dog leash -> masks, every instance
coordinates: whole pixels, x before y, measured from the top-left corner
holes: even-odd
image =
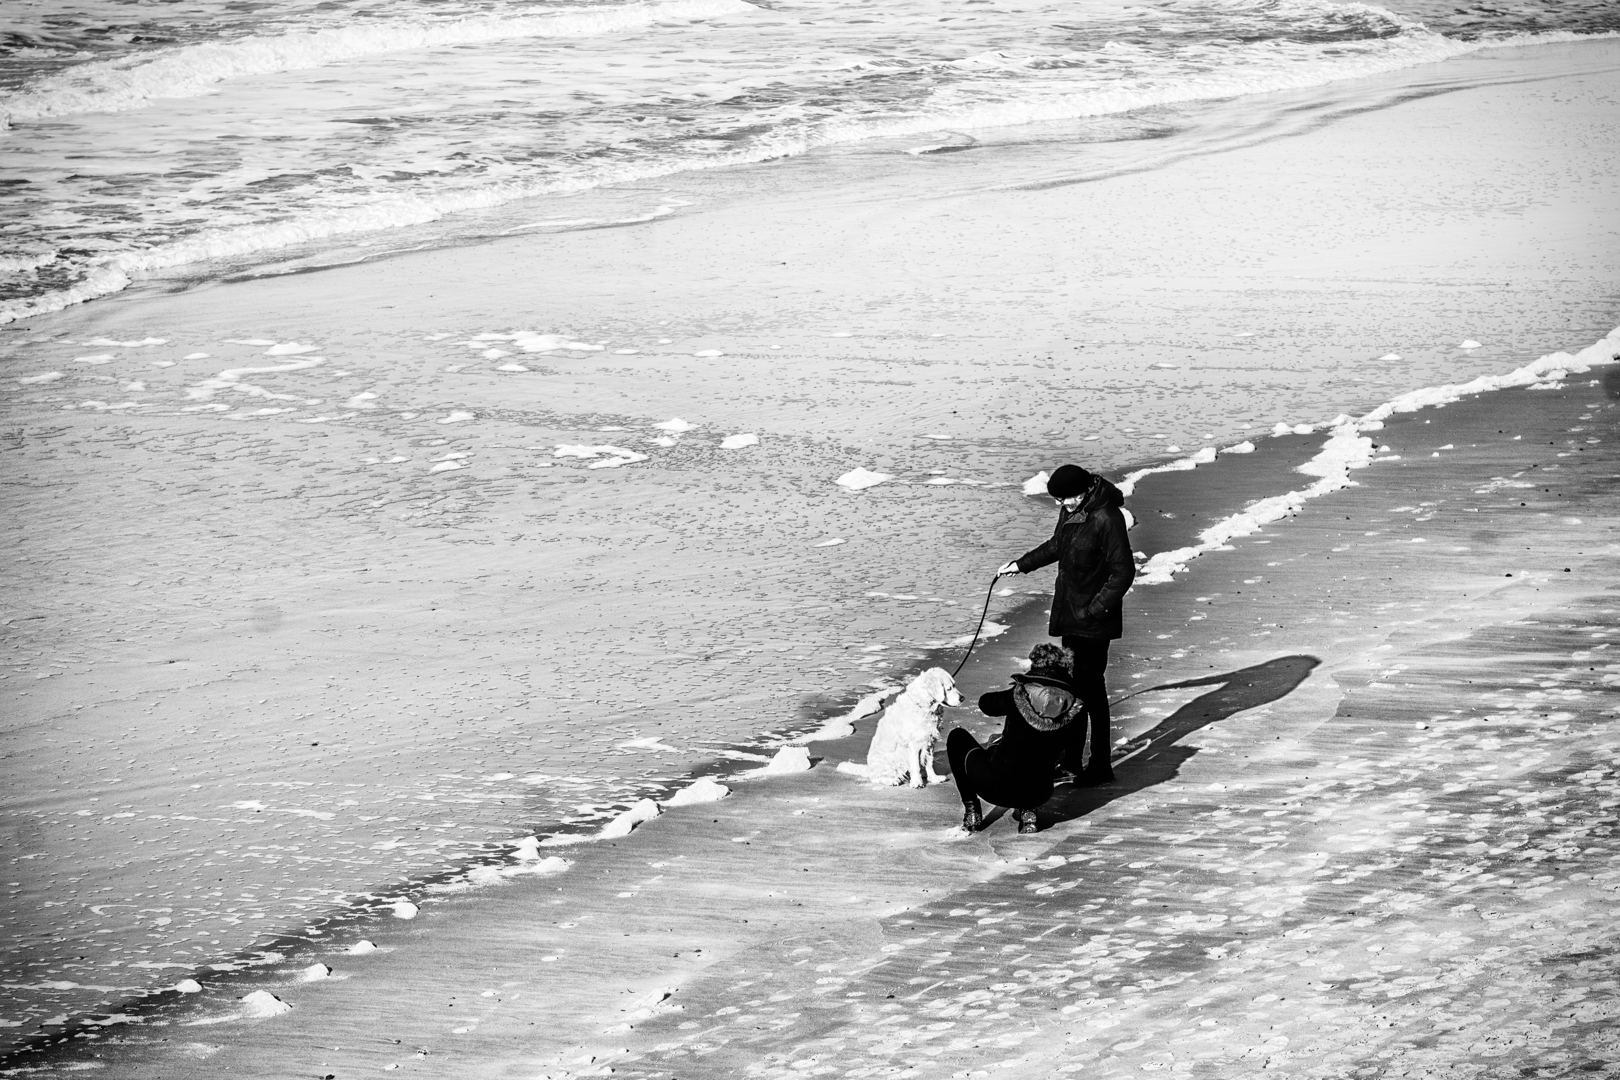
[[[1119,698],[1109,702],[1110,709],[1141,694],[1157,689],[1157,687],[1147,687],[1125,695]]]
[[[992,580],[987,591],[981,615],[977,625],[972,639],[961,661],[951,673],[953,680],[968,660],[978,640],[987,617],[988,609],[995,586],[1001,575],[997,574]]]
[[[987,591],[981,614],[972,639],[963,657],[951,674],[954,679],[964,666],[975,648],[988,614],[988,608],[997,582],[1001,575],[997,574],[993,579]],[[1127,694],[1108,703],[1111,708],[1142,694],[1157,689],[1157,687],[1147,687]]]

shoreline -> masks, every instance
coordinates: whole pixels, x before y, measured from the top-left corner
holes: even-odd
[[[1551,287],[1544,274],[1511,311],[1486,311],[1493,289],[1464,290],[1431,268],[1395,318],[1358,294],[1371,325],[1306,359],[1321,364],[1362,349],[1336,386],[1291,356],[1319,325],[1281,297],[1265,343],[1216,344],[1230,329],[1197,280],[1162,275],[1177,250],[1163,230],[1139,239],[1149,268],[1124,281],[1107,265],[1088,268],[1088,283],[1121,304],[1121,326],[1055,360],[1058,339],[1029,341],[1016,326],[1050,319],[1077,277],[1035,295],[1031,279],[980,267],[966,287],[986,290],[944,322],[939,299],[903,311],[897,278],[852,275],[883,301],[861,326],[853,291],[812,312],[796,298],[773,311],[753,306],[780,281],[743,281],[758,265],[737,253],[781,218],[763,215],[724,252],[681,261],[695,223],[675,222],[595,248],[564,237],[579,272],[566,295],[520,291],[521,261],[546,245],[513,245],[488,295],[427,296],[477,253],[400,261],[380,275],[266,282],[77,312],[54,321],[75,338],[167,336],[175,343],[76,368],[79,345],[17,357],[74,376],[9,396],[23,456],[11,494],[29,524],[10,588],[41,615],[42,656],[64,669],[13,702],[26,726],[7,728],[9,758],[81,767],[31,739],[58,736],[93,747],[155,714],[164,723],[126,759],[147,790],[118,796],[87,766],[65,779],[114,798],[174,799],[177,815],[236,804],[205,851],[249,830],[233,864],[314,894],[404,849],[419,866],[454,861],[455,848],[401,845],[411,831],[481,845],[522,805],[525,821],[586,801],[581,829],[609,819],[603,804],[635,802],[669,765],[645,766],[636,742],[672,741],[688,758],[813,723],[827,701],[911,667],[923,643],[954,638],[983,585],[923,597],[922,581],[979,580],[986,538],[1022,551],[1049,523],[1008,492],[1040,462],[1157,460],[1210,425],[1227,443],[1276,419],[1316,419],[1354,394],[1428,371],[1471,371],[1605,308],[1606,297],[1564,280],[1562,306],[1524,327],[1512,321]],[[537,329],[588,328],[642,348],[636,361],[585,350],[460,364],[463,346],[421,343],[425,333],[511,330],[514,311]],[[989,195],[966,223],[873,211],[873,259],[948,225],[952,243],[1042,219]],[[1179,172],[1093,188],[1080,206],[1117,226],[1135,199],[1199,198],[1220,164],[1212,158]],[[594,473],[550,457],[553,446],[649,438],[671,412],[700,423],[646,464]],[[1413,363],[1371,362],[1373,341],[1431,321],[1441,295],[1458,330],[1493,323],[1486,353],[1442,352],[1433,326]],[[326,365],[250,379],[193,399],[220,371],[266,364],[263,347],[216,343],[259,338],[319,345]],[[248,407],[289,408],[278,395],[357,401],[355,421],[300,427]],[[1141,298],[1155,287],[1192,298],[1174,335],[1143,344]],[[69,798],[31,791],[21,813],[47,851],[74,814]],[[1397,118],[1435,137],[1479,105],[1428,102]],[[1172,646],[1122,645],[1116,680],[1174,661]],[[901,480],[857,496],[827,486],[852,465],[894,472]],[[1349,158],[1391,124],[1388,113],[1334,131]],[[601,315],[654,278],[674,293],[622,318]],[[113,390],[163,403],[146,416],[69,406],[117,400]],[[1060,262],[1073,234],[1019,241],[1015,254]],[[425,802],[399,826],[355,827],[345,815],[398,810]],[[207,722],[243,745],[233,758],[189,739]],[[1004,635],[963,676],[1007,660],[1027,626]],[[169,409],[169,403],[238,404],[243,422]],[[305,866],[306,850],[331,861],[325,830],[356,852],[347,865]],[[147,358],[206,346],[209,359],[154,371]],[[927,282],[952,289],[959,264],[933,250]],[[207,794],[164,786],[157,764],[182,765]],[[1247,165],[1296,161],[1294,146],[1241,150]],[[429,784],[390,759],[408,754],[444,762]],[[1115,430],[1154,394],[1140,431],[1166,433],[1151,443]],[[1574,218],[1554,246],[1566,255],[1595,243]],[[785,243],[824,254],[842,238],[807,236],[802,225]],[[758,431],[758,450],[722,451],[716,435]],[[147,837],[96,848],[98,873]],[[1264,373],[1206,400],[1197,395],[1246,368]],[[845,274],[848,257],[814,270],[806,290]],[[1162,618],[1157,595],[1140,595],[1142,626]],[[1224,364],[1197,371],[1186,350],[1219,354]],[[421,475],[382,471],[402,451]],[[678,339],[684,354],[649,347],[658,332]],[[1095,330],[1101,317],[1088,312],[1062,328]],[[1524,99],[1495,86],[1485,95],[1499,106]],[[982,326],[988,296],[1009,310]],[[312,783],[302,802],[275,786]],[[1142,373],[1155,355],[1182,366]],[[725,365],[690,355],[720,348]],[[1193,246],[1219,245],[1225,224]],[[935,473],[968,483],[929,487]]]
[[[826,136],[813,130],[797,133],[797,150],[759,147],[715,163],[649,165],[588,182],[576,177],[531,183],[520,197],[502,192],[496,184],[468,191],[444,190],[427,195],[415,194],[357,208],[319,210],[244,226],[218,227],[142,250],[128,250],[87,267],[84,277],[69,287],[0,306],[0,325],[43,317],[120,294],[139,282],[171,276],[190,266],[224,265],[228,261],[273,265],[280,251],[299,258],[298,252],[355,242],[369,244],[381,234],[437,229],[441,222],[450,222],[451,236],[438,242],[453,246],[486,243],[497,237],[455,235],[456,222],[483,214],[502,215],[524,205],[660,184],[702,189],[705,174],[724,173],[842,150],[865,143],[911,141],[958,128],[1003,131],[1004,127],[985,127],[1000,111],[981,105],[980,116],[899,118],[860,136]],[[1179,97],[1167,97],[1157,88],[1072,112],[1064,107],[1040,109],[1013,129],[1044,124],[1082,125],[1088,121],[1156,110],[1205,110],[1235,96],[1273,96],[1327,91],[1330,86],[1414,77],[1414,72],[1443,67],[1452,61],[1504,51],[1557,47],[1616,40],[1620,33],[1588,34],[1560,30],[1519,33],[1499,41],[1440,37],[1409,46],[1409,54],[1352,61],[1346,56],[1336,74],[1287,78],[1257,94],[1251,85],[1211,79]],[[133,83],[128,76],[89,92],[80,105],[112,90],[112,97],[128,92],[148,74],[137,64]],[[25,117],[36,121],[122,111],[91,106],[82,111],[44,112]],[[217,71],[191,88],[195,94],[216,92]],[[1119,173],[1103,172],[1080,180],[1057,178],[1038,182],[1040,186],[1074,183]],[[379,231],[374,222],[391,208],[399,221]],[[591,229],[638,223],[635,217],[592,223]],[[699,1],[685,5],[715,16],[725,13]],[[149,87],[142,100],[149,106],[164,100]],[[1212,151],[1219,153],[1244,145],[1242,138]],[[1161,168],[1163,160],[1124,168]],[[267,73],[250,69],[233,76]],[[652,211],[654,219],[670,206]]]
[[[483,858],[447,871],[404,881],[311,921],[306,934],[284,933],[212,964],[179,973],[207,991],[223,990],[229,994],[268,982],[283,986],[287,971],[298,969],[304,960],[320,958],[330,962],[335,956],[329,944],[335,932],[339,941],[369,927],[374,938],[385,928],[380,921],[402,901],[410,906],[410,920],[425,906],[463,899],[474,904],[492,888],[515,885],[533,890],[532,878],[566,873],[577,860],[591,854],[586,846],[628,839],[635,828],[684,804],[673,796],[706,780],[720,783],[718,798],[739,795],[771,803],[773,786],[792,774],[759,776],[759,765],[771,759],[757,751],[807,746],[811,749],[810,767],[833,772],[839,762],[860,760],[879,709],[853,716],[848,734],[827,734],[837,716],[850,714],[835,709],[807,732],[786,727],[760,741],[727,748],[754,758],[750,763],[720,756],[671,781],[655,800],[658,805],[648,816],[639,816],[636,808],[623,812],[599,832],[566,829],[529,837],[526,842],[534,845],[525,855],[523,845],[490,843]],[[1462,404],[1474,411],[1491,412],[1484,398],[1508,392],[1550,388],[1558,393],[1566,376],[1598,386],[1604,374],[1620,388],[1620,344],[1620,328],[1603,340],[1581,351],[1585,361],[1571,354],[1553,354],[1515,372],[1476,380],[1471,388],[1447,387],[1412,392],[1403,399],[1414,404],[1393,409],[1390,402],[1367,411],[1357,422],[1365,426],[1367,417],[1387,415],[1391,422],[1416,422],[1424,411],[1436,412],[1450,404]],[[190,991],[168,990],[137,996],[101,1013],[72,1021],[53,1034],[27,1041],[8,1052],[5,1058],[60,1049],[80,1034],[106,1028],[108,1014],[130,1023],[173,1023],[177,1006],[182,1014],[196,1011],[189,1001]],[[1028,595],[1009,612],[996,612],[1008,628],[1003,641],[1000,635],[987,639],[965,681],[968,686],[983,679],[979,668],[1013,669],[1029,641],[1045,640],[1041,593],[1026,589]],[[1208,480],[1208,465],[1193,458],[1182,459],[1188,468],[1160,465],[1125,471],[1147,486],[1143,501],[1164,502],[1168,493],[1154,490],[1166,480],[1175,481],[1203,466]],[[1296,460],[1303,455],[1291,444],[1297,439],[1309,447],[1319,436],[1279,432],[1263,438],[1258,457],[1241,456],[1235,464],[1240,468],[1268,457]],[[897,675],[896,688],[911,676],[937,662],[949,665],[947,653],[961,646],[947,646],[921,655]],[[1283,518],[1260,521],[1251,533],[1262,534],[1267,526],[1284,526],[1299,513],[1313,509],[1314,499],[1306,499]],[[1121,702],[1145,693],[1178,686],[1176,682],[1150,687],[1120,683],[1117,676],[1111,695],[1128,688]],[[1370,456],[1345,477],[1348,487],[1357,487],[1371,475],[1363,471],[1386,460]],[[1297,688],[1319,661],[1313,660],[1296,674],[1283,673],[1286,663],[1277,669],[1286,684],[1285,694]],[[1187,586],[1191,560],[1185,557],[1177,563],[1181,577],[1143,587],[1155,589],[1172,584]],[[1262,486],[1242,476],[1232,487],[1251,494]],[[554,868],[542,864],[543,849],[552,850],[563,862]],[[1003,808],[990,807],[987,828],[1002,817]],[[1321,493],[1330,513],[1333,497],[1342,487]],[[1331,424],[1322,426],[1330,442],[1335,429]],[[1523,374],[1534,371],[1540,380],[1525,381]],[[1403,458],[1398,453],[1387,458],[1389,466]],[[1132,741],[1132,735],[1118,738],[1121,745]],[[1248,537],[1250,532],[1239,532],[1234,539]],[[1382,431],[1383,424],[1377,422],[1371,430]],[[861,785],[854,777],[842,782]],[[1297,474],[1302,470],[1296,465],[1288,471]],[[1230,543],[1216,550],[1232,551]],[[1133,547],[1139,538],[1133,528]],[[1581,379],[1589,373],[1600,378]],[[711,801],[707,791],[701,801]],[[267,969],[262,976],[254,968]]]
[[[1359,771],[1394,751],[1389,740],[1357,750],[1352,736],[1375,727],[1390,727],[1392,680],[1414,667],[1412,658],[1433,654],[1439,642],[1442,657],[1460,655],[1457,644],[1520,625],[1555,634],[1580,606],[1571,603],[1577,596],[1601,603],[1618,584],[1612,572],[1613,554],[1619,550],[1612,508],[1603,516],[1601,488],[1605,471],[1615,468],[1611,439],[1585,444],[1579,428],[1567,451],[1556,447],[1533,451],[1543,469],[1578,456],[1583,445],[1602,454],[1575,474],[1562,477],[1558,494],[1537,492],[1537,505],[1522,512],[1548,518],[1547,507],[1567,514],[1569,496],[1578,496],[1583,514],[1600,511],[1588,524],[1564,531],[1589,538],[1581,556],[1568,561],[1578,571],[1572,582],[1553,581],[1560,568],[1548,566],[1530,582],[1488,586],[1470,605],[1458,597],[1452,577],[1420,572],[1412,584],[1418,586],[1396,602],[1374,605],[1378,612],[1410,608],[1412,616],[1395,615],[1393,626],[1373,627],[1380,614],[1368,612],[1357,618],[1354,602],[1337,616],[1343,628],[1305,631],[1320,641],[1324,632],[1361,643],[1318,658],[1294,643],[1291,655],[1278,656],[1263,643],[1246,646],[1218,664],[1204,664],[1202,655],[1186,655],[1216,646],[1191,642],[1178,646],[1181,659],[1147,656],[1139,646],[1121,652],[1113,685],[1116,694],[1147,664],[1150,681],[1184,682],[1203,666],[1219,668],[1213,692],[1155,694],[1141,712],[1150,714],[1169,741],[1155,740],[1151,752],[1121,767],[1122,782],[1107,790],[1063,791],[1041,812],[1043,830],[1035,839],[1014,836],[995,813],[985,833],[973,839],[948,835],[953,832],[954,793],[948,784],[922,791],[874,788],[837,773],[832,758],[858,749],[870,731],[870,720],[861,724],[857,736],[828,746],[825,760],[808,772],[735,787],[723,802],[672,811],[671,822],[650,822],[627,837],[567,850],[575,864],[551,877],[515,877],[502,887],[436,898],[408,923],[373,924],[370,934],[383,950],[364,959],[350,957],[339,947],[318,956],[331,965],[334,977],[353,977],[352,987],[342,981],[299,985],[296,976],[302,961],[224,981],[227,998],[256,988],[286,996],[296,1011],[248,1026],[233,1025],[234,1043],[215,1047],[195,1064],[209,1076],[284,1060],[287,1069],[314,1067],[309,1041],[334,1045],[318,1067],[342,1070],[375,1069],[381,1061],[440,1075],[485,1075],[506,1068],[541,1069],[540,1076],[606,1075],[661,1076],[700,1068],[696,1075],[729,1075],[763,1054],[745,1037],[735,1050],[697,1066],[697,1060],[674,1066],[672,1048],[692,1044],[701,1056],[724,1018],[714,1015],[742,999],[726,988],[740,978],[791,979],[792,966],[755,954],[792,955],[795,949],[825,961],[841,955],[838,970],[857,972],[795,992],[817,994],[827,1007],[856,1010],[854,1019],[840,1022],[860,1024],[861,1005],[852,1003],[875,997],[885,1003],[909,1002],[914,1011],[941,984],[912,949],[890,947],[946,918],[946,908],[971,915],[984,906],[1011,904],[1013,917],[1034,918],[1031,889],[1057,889],[1053,896],[1080,885],[1075,895],[1084,907],[1085,898],[1107,892],[1113,871],[1098,868],[1098,857],[1122,864],[1145,856],[1162,859],[1184,842],[1172,834],[1191,825],[1195,834],[1210,828],[1210,814],[1217,808],[1188,806],[1185,796],[1208,788],[1232,793],[1215,797],[1228,811],[1257,804],[1295,808],[1289,822],[1263,832],[1268,844],[1321,823],[1365,837],[1378,834],[1378,814],[1363,804],[1352,821],[1329,815],[1291,792],[1314,791],[1319,799],[1348,782],[1359,804],[1364,803],[1389,774],[1374,772],[1358,781]],[[1419,449],[1445,438],[1450,443],[1494,428],[1501,418],[1513,416],[1528,448],[1536,431],[1559,431],[1579,410],[1579,402],[1603,393],[1595,389],[1605,376],[1615,389],[1609,393],[1608,416],[1620,409],[1620,369],[1612,365],[1553,391],[1511,389],[1453,403],[1445,412],[1415,413],[1395,418],[1388,434],[1399,456],[1358,476],[1360,484],[1310,504],[1293,520],[1276,523],[1239,543],[1239,549],[1199,562],[1184,579],[1139,598],[1135,620],[1152,629],[1176,632],[1175,622],[1191,630],[1197,623],[1183,621],[1200,607],[1189,598],[1224,580],[1243,587],[1243,577],[1272,555],[1298,565],[1301,553],[1329,543],[1343,532],[1333,521],[1350,509],[1353,517],[1374,524],[1364,508],[1392,502],[1390,492],[1420,490],[1441,497],[1438,505],[1449,506],[1452,525],[1409,513],[1404,521],[1397,515],[1387,550],[1406,542],[1401,537],[1415,531],[1423,532],[1429,545],[1444,545],[1448,536],[1479,535],[1480,527],[1492,528],[1492,517],[1519,514],[1519,488],[1505,501],[1497,494],[1473,495],[1477,508],[1455,504],[1454,491],[1468,495],[1491,470],[1478,454],[1522,456],[1511,436],[1458,449],[1459,465],[1418,455]],[[1161,1001],[1148,1013],[1141,1012],[1154,993],[1186,1000],[1192,1016],[1217,1016],[1230,1025],[1231,1011],[1208,1011],[1213,999],[1251,985],[1241,966],[1222,976],[1225,943],[1234,931],[1190,932],[1218,953],[1206,966],[1213,969],[1182,991],[1187,961],[1175,961],[1161,971],[1164,982],[1143,972],[1130,980],[1146,997],[1112,1004],[1060,992],[1074,977],[1072,960],[1067,959],[1074,937],[1060,933],[1061,947],[1047,950],[1035,966],[1056,964],[1070,973],[1050,988],[1037,979],[1027,989],[1040,992],[1021,999],[1035,1014],[1022,1017],[1017,1029],[1005,1028],[1008,1017],[980,1012],[987,1030],[1026,1030],[1032,1020],[1047,1036],[1047,1051],[1021,1063],[1021,1068],[1101,1068],[1103,1076],[1135,1071],[1156,1052],[1153,1047],[1100,1060],[1086,1044],[1085,1026],[1102,1018],[1151,1027],[1165,1011],[1180,1007]],[[1423,849],[1443,862],[1432,862],[1423,876],[1410,871],[1400,888],[1374,891],[1349,911],[1349,922],[1329,913],[1340,889],[1329,890],[1326,899],[1308,900],[1312,879],[1283,870],[1291,884],[1276,893],[1254,892],[1250,903],[1280,908],[1260,924],[1281,918],[1285,926],[1341,925],[1361,940],[1377,942],[1426,911],[1431,919],[1441,916],[1424,890],[1433,865],[1442,865],[1445,859],[1469,861],[1468,836],[1455,841],[1457,847]],[[480,1022],[499,1030],[477,1032],[478,1023],[458,1040],[430,1037],[426,1031],[414,1030],[413,1045],[393,1055],[359,1033],[373,1028],[386,1031],[429,1009],[433,1000],[477,1001],[480,985],[495,988]],[[1437,747],[1428,712],[1439,708],[1445,723],[1463,723],[1459,731],[1474,730],[1480,719],[1461,721],[1453,687],[1463,685],[1455,660],[1440,660],[1448,675],[1436,698],[1429,690],[1416,696],[1407,682],[1400,709],[1419,717],[1413,742],[1431,752]],[[157,1030],[122,1029],[128,1033],[101,1052],[115,1052],[130,1077],[187,1075],[171,1050],[152,1040]],[[1271,589],[1271,598],[1238,601],[1228,618],[1258,605],[1260,620],[1299,613],[1302,600],[1321,602],[1309,589],[1303,597],[1286,583],[1289,570],[1274,571],[1262,590]],[[618,925],[671,924],[675,956],[690,955],[696,965],[652,962],[645,941],[650,929],[634,930],[635,942],[612,944]],[[809,1032],[784,1044],[794,1060],[809,1055],[850,1065],[865,1059],[857,1046],[841,1051],[828,1035]],[[1150,956],[1160,953],[1159,937],[1167,958],[1196,950],[1182,944],[1190,930],[1181,926],[1191,915],[1159,916],[1168,920],[1169,932],[1154,929]],[[1490,645],[1465,672],[1492,684],[1513,684],[1507,673],[1488,676],[1508,661]],[[1146,834],[1130,820],[1155,812],[1155,797],[1196,816],[1179,825],[1168,818]],[[840,930],[824,920],[859,896],[860,921],[875,919],[879,935],[853,926]],[[901,1057],[880,1057],[878,1061],[903,1064],[915,1057],[919,1027],[903,1025],[896,1033],[907,1036],[890,1050]],[[1263,1010],[1273,1022],[1295,1032],[1293,1045],[1309,1047],[1311,1038],[1299,1029],[1304,1015],[1277,1009]],[[676,888],[685,906],[670,907],[669,896],[649,905],[611,898],[629,887],[635,895]],[[1407,1012],[1406,1025],[1448,1017],[1467,1024],[1465,1013],[1445,1006]],[[994,1059],[972,1051],[961,1032],[952,1034],[951,1060],[961,1066]],[[803,863],[813,876],[787,892],[773,892],[755,879],[790,878]],[[526,1019],[542,1009],[553,1034],[539,1043],[521,1035]],[[1573,852],[1563,852],[1559,881],[1577,890],[1582,876],[1573,869],[1588,863]],[[1342,1057],[1318,1069],[1300,1069],[1297,1050],[1282,1056],[1293,1060],[1291,1075],[1335,1076],[1334,1069],[1349,1067]],[[1404,783],[1427,783],[1435,764],[1418,758],[1403,768]],[[1594,874],[1612,847],[1584,825]],[[585,931],[588,917],[618,906],[613,932]],[[216,991],[212,1002],[189,1010],[201,1023],[227,1018]],[[1355,860],[1358,847],[1339,844],[1307,865]],[[1142,719],[1120,715],[1115,724],[1122,741],[1137,736]],[[1567,711],[1555,723],[1567,729],[1589,707],[1560,698]],[[1346,571],[1371,570],[1382,555],[1348,555]],[[1592,1028],[1571,1029],[1564,1044],[1597,1046]],[[561,928],[535,933],[548,907],[560,906]],[[979,986],[999,974],[996,970],[979,972],[985,961],[969,963],[973,974],[963,986]],[[1051,1061],[1051,1024],[1069,1033],[1060,1058]],[[1528,777],[1543,766],[1533,757],[1508,766],[1507,773]],[[1221,1042],[1223,1070],[1234,1067],[1241,1040]],[[707,869],[695,876],[661,868],[700,858]],[[573,966],[555,972],[534,969],[541,952]],[[951,1028],[970,1024],[973,1010],[942,1013]],[[1346,728],[1325,744],[1329,757],[1316,761],[1307,748],[1328,738],[1328,732]],[[1595,935],[1589,948],[1620,947],[1587,919]],[[1262,955],[1275,930],[1241,946]],[[1361,765],[1328,767],[1325,788],[1317,770],[1342,756]],[[1488,566],[1475,566],[1467,578],[1481,584],[1490,580]],[[1423,549],[1437,565],[1455,562],[1456,555]],[[1579,758],[1585,755],[1574,745],[1574,763],[1558,767],[1585,776]],[[1163,882],[1149,895],[1168,900],[1179,893]],[[1493,918],[1509,918],[1507,896],[1497,898]],[[1018,947],[1041,953],[1043,933]],[[682,1035],[679,1025],[703,1017],[693,1035]],[[1240,691],[1234,678],[1247,674],[1256,690]],[[815,911],[806,917],[790,916],[795,904],[802,903]],[[1612,624],[1600,621],[1596,637],[1613,637]],[[814,825],[791,825],[796,815],[815,815]],[[569,1049],[557,1042],[562,1035],[586,1040]],[[994,1035],[977,1039],[980,1049],[995,1050]],[[1501,534],[1509,545],[1524,535],[1522,528]],[[1201,900],[1193,909],[1207,920],[1209,900]],[[1061,932],[1075,917],[1044,924]],[[1273,750],[1264,735],[1277,730],[1280,742]],[[1383,695],[1382,704],[1360,702],[1367,694]],[[1112,969],[1110,964],[1092,965],[1097,977]],[[557,980],[575,985],[560,998]],[[877,874],[873,858],[893,865]],[[1565,812],[1589,814],[1577,801]],[[763,919],[769,925],[759,931],[744,928]],[[777,1006],[777,1011],[806,1008],[802,1003]],[[959,721],[971,713],[965,709],[947,719]],[[1364,904],[1377,913],[1362,922]],[[1028,1035],[1005,1049],[1023,1049]],[[1267,793],[1266,798],[1244,795],[1245,789]],[[1486,778],[1499,770],[1489,763],[1483,768]],[[765,845],[767,850],[753,855],[749,845]],[[974,727],[993,727],[993,722],[969,721]],[[624,1030],[610,1031],[616,1014]],[[1254,870],[1222,869],[1221,873],[1253,873]],[[1532,595],[1533,590],[1551,588],[1551,595]],[[830,1017],[814,1022],[823,1033]],[[389,987],[388,996],[377,998],[378,987]],[[1381,845],[1397,844],[1386,832]],[[1329,674],[1337,690],[1320,681]],[[1446,949],[1455,938],[1438,938]],[[871,988],[888,988],[887,999]],[[1563,792],[1560,786],[1546,786],[1547,792]],[[1441,779],[1459,778],[1442,769]],[[852,863],[845,871],[835,871],[840,863]],[[1534,897],[1520,899],[1537,909]],[[860,953],[872,960],[851,962]],[[1396,797],[1393,808],[1409,805]]]

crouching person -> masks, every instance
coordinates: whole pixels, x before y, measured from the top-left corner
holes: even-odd
[[[1085,710],[1072,684],[1073,655],[1069,649],[1043,642],[1030,652],[1031,668],[1027,673],[1013,675],[1010,688],[981,695],[978,706],[985,715],[1006,717],[1001,734],[982,747],[970,732],[958,727],[950,732],[945,745],[951,770],[965,807],[963,826],[969,833],[983,826],[980,798],[1012,809],[1020,833],[1036,833],[1035,808],[1046,802],[1052,793],[1054,768],[1071,744],[1069,726],[1083,716]]]

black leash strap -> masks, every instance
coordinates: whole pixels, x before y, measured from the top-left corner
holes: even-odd
[[[965,665],[977,643],[988,613],[988,609],[995,587],[1001,575],[997,574],[992,580],[987,591],[981,614],[972,639],[961,661],[951,673],[953,680]],[[1139,695],[1162,687],[1148,687],[1127,694],[1109,703],[1110,708]]]
[[[993,578],[987,591],[981,615],[971,641],[962,659],[952,673],[953,680],[968,660],[978,640],[988,613],[988,609],[996,583],[999,579],[999,574]]]

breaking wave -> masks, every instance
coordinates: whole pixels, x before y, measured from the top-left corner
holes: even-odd
[[[239,77],[315,68],[381,53],[488,42],[519,37],[579,37],[634,30],[668,20],[719,17],[752,9],[744,0],[665,0],[661,2],[564,10],[542,15],[467,18],[443,21],[404,21],[262,36],[135,53],[118,59],[87,63],[40,79],[8,97],[0,106],[9,123],[88,113],[108,113],[140,108],[157,99],[193,97],[207,93],[216,84]]]

